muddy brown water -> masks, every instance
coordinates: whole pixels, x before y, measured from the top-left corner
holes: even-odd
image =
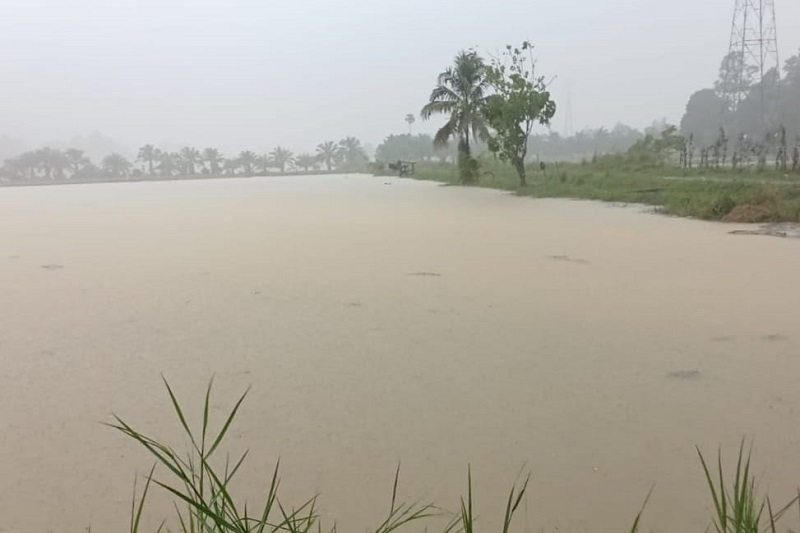
[[[379,522],[388,505],[395,464],[402,462],[400,493],[456,509],[471,463],[479,518],[487,529],[498,522],[507,488],[522,468],[532,472],[531,492],[517,531],[618,531],[628,527],[648,489],[656,483],[644,525],[663,531],[703,531],[709,523],[709,500],[693,446],[734,454],[742,436],[754,437],[759,484],[778,500],[789,499],[800,479],[800,283],[800,243],[794,240],[730,235],[732,226],[669,218],[597,203],[522,199],[488,190],[447,188],[430,183],[349,176],[187,182],[0,189],[0,531],[121,531],[127,526],[133,476],[151,465],[148,455],[101,423],[117,413],[137,427],[169,440],[180,437],[159,377],[163,372],[196,417],[207,379],[217,376],[213,413],[218,419],[248,385],[253,387],[228,442],[230,450],[252,449],[237,493],[257,500],[277,457],[281,457],[285,496],[295,503],[318,492],[326,524],[336,518],[342,531],[363,531]],[[170,507],[156,492],[147,523],[153,526]]]

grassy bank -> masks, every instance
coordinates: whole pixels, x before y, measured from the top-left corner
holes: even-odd
[[[769,170],[762,172],[738,172],[726,169],[682,169],[671,167],[640,167],[606,164],[602,162],[583,164],[550,164],[544,172],[530,164],[527,187],[521,188],[513,169],[490,158],[481,159],[481,173],[477,186],[510,191],[520,195],[544,198],[570,198],[653,205],[662,213],[708,220],[722,220],[732,222],[800,222],[800,174],[787,174]],[[454,164],[422,164],[417,166],[415,178],[458,185],[458,170]]]
[[[178,531],[186,533],[323,533],[315,495],[294,506],[286,503],[280,494],[280,481],[277,465],[271,478],[266,481],[266,494],[258,501],[247,503],[232,496],[229,488],[247,457],[247,452],[237,458],[223,455],[221,446],[247,393],[239,398],[217,429],[211,427],[211,383],[206,392],[199,428],[193,429],[172,389],[165,381],[172,408],[184,433],[184,447],[176,449],[137,430],[119,417],[109,425],[142,446],[154,462],[140,492],[134,487],[134,499],[131,509],[130,532],[138,533],[151,486],[157,487],[173,501],[176,513],[172,530],[163,521],[157,531]],[[800,504],[800,492],[787,503],[774,506],[772,501],[758,490],[748,451],[742,442],[734,469],[727,473],[720,454],[715,464],[707,462],[702,453],[697,449],[712,505],[709,521],[718,533],[777,533],[776,524],[788,510],[795,512]],[[442,533],[473,533],[475,525],[473,510],[473,486],[471,472],[467,467],[465,493],[458,500],[456,510],[449,512],[431,502],[417,501],[410,503],[397,500],[399,473],[398,467],[392,487],[389,509],[384,521],[365,531],[377,533],[392,533],[396,531],[428,531],[429,526]],[[511,533],[513,519],[525,497],[530,478],[529,474],[511,485],[502,514],[502,533]],[[636,533],[640,530],[642,515],[652,494],[652,488],[638,513],[633,517],[627,530]],[[666,524],[657,529],[668,531],[670,525]],[[335,524],[325,531],[337,532]]]

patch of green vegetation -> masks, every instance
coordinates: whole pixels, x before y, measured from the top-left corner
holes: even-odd
[[[141,495],[134,489],[134,500],[131,507],[130,532],[136,533],[140,531],[146,501],[153,486],[161,488],[174,501],[178,531],[185,533],[320,533],[322,529],[315,495],[296,506],[288,505],[280,495],[279,469],[276,465],[261,503],[255,507],[233,497],[230,489],[233,480],[245,461],[247,452],[232,460],[229,454],[220,459],[223,442],[247,394],[240,396],[218,430],[212,431],[210,420],[212,381],[206,389],[199,432],[192,429],[177,398],[168,382],[164,380],[172,408],[185,435],[188,449],[180,450],[144,434],[117,416],[111,426],[144,447],[156,462],[146,478]],[[733,482],[726,482],[721,453],[717,461],[717,472],[713,475],[701,451],[697,449],[713,504],[712,522],[717,533],[776,533],[776,524],[791,507],[800,503],[800,495],[775,511],[770,499],[759,495],[751,468],[750,452],[745,453],[744,441],[740,447]],[[468,470],[467,495],[461,497],[458,511],[449,513],[432,503],[397,501],[399,466],[395,474],[388,514],[382,522],[369,530],[375,533],[392,533],[412,526],[427,531],[429,525],[442,523],[441,533],[474,533],[476,520],[473,511],[472,471]],[[514,483],[507,497],[501,533],[510,533],[513,518],[524,499],[530,480],[529,476]],[[630,533],[639,533],[643,513],[652,493],[651,488],[630,529]],[[157,531],[169,530],[164,519]],[[163,478],[155,476],[157,468],[167,475]],[[335,523],[329,532],[336,533]]]
[[[567,198],[643,204],[657,207],[660,213],[709,220],[725,220],[737,222],[800,222],[800,175],[774,171],[754,172],[739,172],[729,169],[681,169],[668,166],[635,165],[614,156],[601,158],[595,163],[576,164],[568,163],[547,165],[545,169],[538,168],[532,173],[528,186],[520,187],[516,173],[512,167],[488,157],[482,158],[477,186],[509,191],[519,195],[546,198]],[[453,164],[418,164],[414,178],[455,185],[459,183],[458,169]]]

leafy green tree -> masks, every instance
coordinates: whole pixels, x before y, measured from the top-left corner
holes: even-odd
[[[328,171],[332,171],[333,164],[336,160],[339,149],[339,147],[337,143],[333,141],[327,141],[320,144],[316,148],[318,160],[323,163]]]
[[[355,170],[363,168],[367,160],[366,152],[357,138],[351,136],[343,139],[339,142],[339,155],[345,166],[349,170]]]
[[[202,157],[200,152],[196,149],[192,147],[184,147],[180,153],[186,175],[195,175],[197,166],[202,165]]]
[[[714,141],[720,127],[724,124],[725,116],[728,111],[727,102],[712,89],[704,89],[694,93],[690,98],[680,125],[680,129],[684,136],[694,135],[695,142],[702,147],[710,146]]]
[[[44,178],[49,179],[53,178],[53,169],[57,162],[57,156],[56,151],[48,147],[44,147],[34,151],[34,156],[40,169],[42,170]]]
[[[786,126],[787,134],[792,138],[796,139],[798,144],[800,144],[800,51],[798,54],[790,57],[786,60],[784,68],[784,77],[781,83],[780,90],[780,111],[782,123]]]
[[[103,158],[101,165],[103,170],[110,175],[116,177],[122,177],[127,176],[132,166],[132,164],[123,156],[117,153],[113,153]]]
[[[297,155],[296,160],[296,165],[301,168],[305,171],[308,171],[317,164],[317,158],[314,156],[306,153],[302,153]]]
[[[222,155],[218,149],[209,147],[203,150],[203,162],[208,163],[210,172],[215,175],[219,174],[221,169],[221,164],[223,163],[224,159]]]
[[[676,126],[670,125],[666,125],[658,135],[649,133],[642,139],[638,141],[628,150],[627,154],[630,159],[639,164],[646,165],[663,165],[677,152],[681,150],[685,142],[685,138],[679,134]]]
[[[50,163],[53,173],[53,177],[56,179],[64,179],[65,175],[64,171],[69,167],[69,160],[63,151],[54,149],[50,151]]]
[[[511,164],[517,172],[521,187],[526,185],[525,159],[527,155],[529,138],[535,124],[548,125],[556,110],[556,104],[551,98],[543,77],[539,77],[534,74],[533,46],[525,40],[520,47],[507,46],[501,57],[493,60],[491,65],[487,69],[487,78],[494,89],[495,93],[486,98],[483,113],[494,132],[488,140],[489,149],[503,161]]]
[[[439,74],[436,87],[432,91],[428,103],[422,108],[420,115],[424,121],[437,114],[448,114],[448,119],[444,126],[438,130],[434,138],[434,144],[444,147],[450,138],[458,138],[459,158],[460,162],[469,162],[471,158],[470,145],[470,132],[474,139],[488,139],[489,134],[483,112],[490,87],[486,75],[486,66],[482,58],[475,51],[462,51],[456,57],[453,66]],[[478,177],[470,169],[471,164],[459,164],[462,182],[471,182]]]
[[[269,155],[272,165],[280,169],[280,172],[285,172],[287,165],[291,165],[294,164],[295,160],[293,153],[289,150],[278,145]]]
[[[3,166],[0,170],[0,175],[7,178],[16,179],[21,179],[26,177],[26,169],[21,156],[6,159]]]
[[[797,55],[789,57],[785,62],[783,70],[784,70],[784,81],[789,85],[796,87],[800,87],[800,50]]]
[[[399,160],[410,161],[423,161],[437,158],[441,160],[454,155],[452,148],[434,146],[433,139],[430,135],[422,134],[414,135],[403,134],[401,135],[390,135],[376,148],[375,157],[377,161],[387,162],[391,162]]]
[[[247,150],[240,153],[238,159],[239,166],[244,170],[245,175],[250,175],[253,173],[257,160],[257,155],[251,151]]]
[[[415,122],[416,122],[416,118],[414,114],[410,113],[406,115],[405,120],[405,121],[408,125],[409,131],[409,135],[411,135],[412,131],[412,127]]]
[[[27,151],[18,157],[20,167],[25,171],[30,179],[35,179],[37,176],[37,171],[39,167],[39,157],[37,153],[33,151]]]
[[[151,144],[148,144],[141,147],[138,152],[137,160],[147,164],[149,173],[151,176],[155,174],[154,163],[159,160],[160,152],[156,147]]]
[[[714,88],[720,96],[726,97],[732,94],[747,91],[756,81],[758,74],[758,69],[751,65],[745,65],[745,57],[742,51],[732,51],[724,57],[721,63],[719,71],[719,79],[714,83]]]
[[[75,148],[71,148],[66,150],[64,154],[67,160],[67,163],[73,176],[80,174],[81,170],[88,166],[91,162],[89,158],[84,155],[84,151]]]

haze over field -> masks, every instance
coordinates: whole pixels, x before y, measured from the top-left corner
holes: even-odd
[[[800,262],[800,0],[776,0],[780,57],[753,59],[749,29],[741,32],[741,48],[728,47],[734,0],[398,1],[274,0],[5,0],[0,25],[0,296],[0,531],[118,531],[137,515],[129,481],[136,475],[134,502],[147,501],[141,529],[131,521],[130,532],[156,531],[158,522],[185,533],[306,533],[338,524],[340,530],[398,533],[403,522],[440,510],[433,521],[414,521],[412,530],[473,533],[473,486],[479,532],[639,531],[636,510],[647,509],[641,530],[755,533],[799,530],[797,507],[774,525],[800,480],[798,269]],[[282,465],[282,488],[259,509],[276,460]],[[738,11],[733,23],[764,19],[763,0]],[[249,384],[253,389],[233,426],[224,413]],[[750,437],[755,440],[753,469],[731,469],[739,442],[739,468]],[[721,471],[715,482],[697,459],[700,447]],[[164,396],[161,378],[170,380],[186,411]],[[160,463],[151,494],[144,479],[153,458]],[[403,463],[400,491],[390,492],[397,462]],[[201,400],[212,375],[217,396]],[[241,470],[237,452],[252,450]]]
[[[207,0],[191,2],[143,0],[104,1],[6,0],[0,25],[0,71],[4,81],[0,89],[0,135],[10,157],[22,148],[60,141],[67,144],[74,136],[99,131],[117,141],[117,147],[98,149],[98,156],[114,150],[129,154],[148,141],[167,147],[215,145],[225,150],[262,149],[280,144],[307,151],[322,139],[353,135],[374,146],[389,133],[405,131],[404,114],[418,111],[439,72],[451,63],[455,50],[475,45],[488,52],[510,42],[532,39],[542,73],[559,76],[553,85],[554,96],[564,112],[571,106],[574,129],[625,122],[639,128],[664,115],[671,123],[678,123],[691,93],[712,83],[727,47],[733,1],[657,0],[530,2],[503,0],[489,4],[475,0],[432,2],[409,0],[401,2],[332,1],[242,1],[231,4]],[[776,1],[782,58],[795,53],[800,45],[800,4],[787,0]],[[554,122],[554,129],[563,129],[567,116],[562,112]],[[417,124],[417,132],[434,132],[435,124]]]

